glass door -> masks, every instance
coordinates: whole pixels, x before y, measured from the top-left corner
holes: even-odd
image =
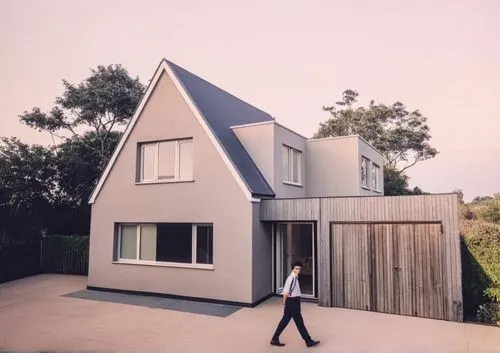
[[[314,223],[278,223],[276,229],[276,247],[275,251],[276,275],[276,285],[277,293],[281,294],[284,283],[291,272],[291,266],[293,262],[298,261],[302,262],[303,266],[301,274],[299,278],[303,297],[315,297],[315,248]]]

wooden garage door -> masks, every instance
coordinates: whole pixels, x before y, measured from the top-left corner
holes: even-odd
[[[442,232],[440,223],[332,223],[331,228],[332,306],[430,318],[446,319],[445,274],[442,246]]]

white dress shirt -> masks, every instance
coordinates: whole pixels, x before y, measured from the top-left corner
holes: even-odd
[[[301,293],[299,281],[298,277],[293,271],[288,277],[286,281],[283,289],[282,294],[288,294],[289,297],[301,297]]]

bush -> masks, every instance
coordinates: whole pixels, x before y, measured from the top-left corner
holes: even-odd
[[[499,304],[490,302],[483,305],[480,305],[478,310],[477,313],[477,317],[478,321],[486,323],[495,323],[499,324],[500,316],[500,308]]]
[[[477,215],[475,214],[473,209],[468,205],[464,204],[459,204],[458,209],[459,213],[459,217],[460,219],[471,220],[477,219]]]
[[[89,244],[89,236],[69,235],[49,235],[45,240],[44,247],[48,250],[56,252],[61,251],[65,251],[80,250],[88,248]]]
[[[495,198],[488,201],[479,207],[478,212],[478,216],[485,221],[500,224],[500,199],[499,197],[495,197]]]
[[[480,309],[480,306],[490,302],[495,303],[500,303],[500,225],[481,221],[461,221],[462,245],[462,263],[464,306],[465,314],[469,316],[476,313],[480,316],[484,316],[484,308]],[[481,309],[481,313],[477,312]]]

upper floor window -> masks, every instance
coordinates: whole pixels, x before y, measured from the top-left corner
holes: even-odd
[[[372,164],[372,189],[376,191],[380,191],[380,168],[377,164],[373,163]]]
[[[193,139],[182,139],[180,140],[172,140],[140,144],[139,179],[140,182],[157,182],[180,181],[193,180]]]
[[[282,156],[283,178],[283,182],[299,185],[301,185],[301,170],[302,156],[302,152],[291,147],[284,145],[282,147]]]
[[[363,157],[362,156],[361,163],[361,183],[362,187],[368,188],[369,186],[368,172],[369,164],[370,161],[367,158]]]

